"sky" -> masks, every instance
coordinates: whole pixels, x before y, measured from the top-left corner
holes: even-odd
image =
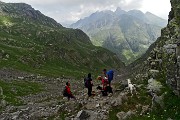
[[[21,2],[29,4],[35,9],[40,11],[47,16],[48,16],[54,19],[61,24],[65,26],[69,24],[73,23],[88,16],[97,11],[108,10],[110,10],[115,11],[117,7],[119,7],[124,10],[127,11],[135,9],[140,10],[144,13],[148,11],[162,18],[167,19],[168,19],[168,15],[171,8],[170,1],[171,0],[0,0],[1,1],[8,3],[17,3]]]

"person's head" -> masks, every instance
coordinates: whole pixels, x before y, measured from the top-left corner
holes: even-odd
[[[89,73],[88,76],[89,79],[91,77],[91,73]]]
[[[98,76],[97,79],[98,80],[102,80],[102,76]]]
[[[66,81],[66,85],[69,86],[70,86],[69,80],[67,83]]]
[[[103,74],[106,74],[107,70],[105,69],[103,69]]]

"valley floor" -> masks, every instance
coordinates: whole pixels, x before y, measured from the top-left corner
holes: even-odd
[[[116,106],[122,103],[121,97],[114,99],[114,97],[119,95],[119,93],[122,97],[124,93],[115,92],[115,87],[117,87],[117,82],[113,81],[114,94],[111,94],[106,97],[102,96],[100,92],[95,89],[101,82],[97,80],[93,80],[94,82],[93,90],[96,95],[92,97],[88,98],[87,91],[84,87],[83,80],[74,80],[59,78],[50,78],[23,73],[17,71],[9,70],[1,70],[0,72],[1,76],[0,85],[2,89],[0,90],[2,98],[1,100],[0,119],[40,119],[55,118],[59,119],[66,118],[75,118],[77,113],[82,110],[86,110],[89,114],[97,119],[107,119],[110,111],[111,106]],[[70,81],[71,85],[71,89],[73,93],[77,99],[68,101],[66,97],[63,97],[62,92],[67,81]],[[20,92],[24,90],[30,86],[34,89],[31,85],[32,83],[40,86],[41,90],[34,93],[29,93],[20,96]],[[23,84],[25,88],[24,88],[18,84]],[[3,85],[6,84],[6,86]],[[120,80],[115,80],[118,81]]]
[[[95,96],[91,97],[88,97],[87,90],[84,86],[83,80],[76,80],[60,78],[48,78],[43,76],[39,76],[18,72],[11,70],[1,70],[0,72],[1,76],[0,85],[2,89],[0,91],[1,98],[0,115],[0,119],[5,120],[11,119],[14,120],[26,120],[47,119],[62,120],[60,119],[73,120],[83,119],[92,120],[105,120],[110,119],[114,120],[119,119],[128,119],[137,118],[139,116],[151,119],[152,117],[149,115],[151,111],[151,100],[153,98],[143,91],[144,87],[141,83],[137,87],[137,93],[132,96],[128,91],[124,89],[126,85],[127,74],[116,74],[116,77],[113,81],[112,85],[114,93],[107,96],[102,96],[100,92],[96,88],[101,82],[97,80],[93,80],[94,82],[93,91],[95,92]],[[77,100],[71,99],[69,102],[66,97],[63,97],[62,92],[67,81],[70,81],[71,85],[71,91],[75,96]],[[22,93],[23,90],[27,93]]]

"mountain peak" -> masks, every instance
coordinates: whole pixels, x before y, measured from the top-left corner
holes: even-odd
[[[119,7],[117,7],[116,11],[120,11],[123,10]]]
[[[117,15],[125,14],[127,12],[123,10],[119,7],[117,7],[116,11],[114,13]]]
[[[152,16],[160,18],[160,17],[152,13],[147,11],[145,14],[147,16]],[[162,18],[161,17],[161,19],[162,19]]]
[[[162,27],[159,26],[161,25],[155,25],[160,23],[157,23],[153,21],[153,23],[151,22],[152,20],[147,19],[145,14],[139,10],[132,10],[128,12],[125,11],[118,7],[115,12],[111,11],[112,15],[102,11],[97,14],[94,14],[78,22],[73,24],[71,27],[80,29],[87,33],[90,37],[94,45],[101,46],[110,50],[118,55],[120,59],[124,61],[127,64],[131,62],[137,58],[138,56],[142,55],[145,50],[147,49],[150,44],[154,42],[156,38],[160,36],[160,32]],[[160,22],[162,24],[161,20]],[[132,44],[135,43],[137,44]]]
[[[143,17],[144,13],[142,11],[138,10],[131,10],[127,12],[132,15],[142,15]]]
[[[144,14],[152,14],[152,13],[148,11]]]
[[[34,9],[31,5],[24,3],[3,3],[3,1],[1,5],[0,3],[0,12],[4,13],[5,15],[17,18],[19,18],[27,20],[31,20],[36,21],[45,25],[49,25],[55,27],[61,27],[63,26],[58,23],[53,19],[49,17],[44,15],[39,11]]]

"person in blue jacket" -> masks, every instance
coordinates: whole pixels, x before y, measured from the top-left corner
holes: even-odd
[[[109,70],[108,73],[106,69],[103,69],[104,78],[105,77],[109,78],[108,79],[109,85],[111,88],[111,81],[113,80],[114,72],[113,70]]]

